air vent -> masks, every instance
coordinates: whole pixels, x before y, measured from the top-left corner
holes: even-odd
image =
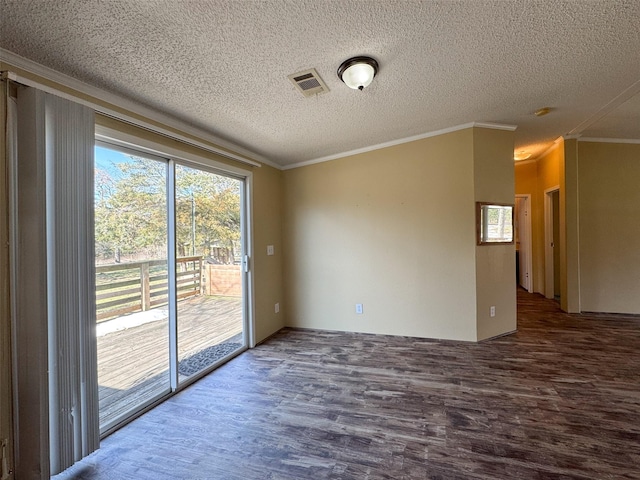
[[[330,91],[314,68],[306,71],[299,72],[288,76],[291,81],[302,94],[307,97],[316,95]]]

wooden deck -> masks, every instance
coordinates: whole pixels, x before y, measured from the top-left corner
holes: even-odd
[[[100,425],[105,426],[136,406],[158,395],[169,391],[169,347],[168,320],[164,318],[103,335],[97,337],[98,357],[98,375],[100,406]],[[242,332],[242,306],[240,298],[199,296],[179,301],[178,306],[178,358],[181,365],[192,368],[179,368],[180,382],[194,372],[192,366],[206,364],[211,355],[203,357],[203,353],[210,352],[216,344],[232,348],[237,344],[243,345]],[[133,317],[121,317],[121,321]]]

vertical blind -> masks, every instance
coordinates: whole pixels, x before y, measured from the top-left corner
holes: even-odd
[[[46,255],[44,153],[44,98],[41,91],[19,87],[15,97],[9,103],[16,107],[9,110],[7,143],[9,147],[10,193],[10,247],[12,333],[14,337],[14,393],[15,472],[18,478],[46,478],[49,468],[47,369],[46,280]]]
[[[0,78],[0,135],[4,134],[6,141],[0,149],[0,216],[3,220],[0,224],[0,429],[3,433],[0,442],[2,458],[0,465],[0,480],[6,480],[9,476],[9,471],[13,466],[13,439],[12,376],[12,360],[10,314],[11,310],[9,288],[10,284],[9,225],[10,212],[9,187],[10,178],[7,159],[12,155],[11,150],[15,147],[15,143],[7,141],[14,138],[14,125],[6,121],[10,118],[14,118],[15,101],[10,96],[9,80]]]
[[[94,112],[89,108],[28,87],[19,87],[17,103],[17,153],[11,160],[15,204],[12,224],[14,248],[13,277],[12,285],[16,300],[12,315],[15,328],[16,397],[17,417],[17,473],[23,472],[26,478],[47,478],[60,472],[99,447],[98,403],[95,319],[93,232],[93,174]]]
[[[51,463],[52,474],[58,473],[99,447],[97,372],[95,330],[95,298],[93,194],[94,112],[89,108],[47,93],[45,111],[46,165],[47,269],[49,376],[50,410],[49,414]]]

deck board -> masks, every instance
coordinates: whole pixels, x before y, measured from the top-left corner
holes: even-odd
[[[107,334],[98,337],[98,375],[100,407],[100,425],[108,424],[136,406],[153,397],[169,390],[169,353],[168,320],[159,320]],[[209,347],[227,342],[242,343],[242,306],[240,298],[199,296],[183,300],[178,303],[178,359],[183,360]],[[180,380],[186,377],[181,375]]]

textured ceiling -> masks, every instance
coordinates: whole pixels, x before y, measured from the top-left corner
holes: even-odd
[[[473,122],[490,122],[516,125],[516,149],[542,153],[559,135],[584,133],[590,136],[640,139],[640,0],[523,1],[273,0],[188,0],[0,0],[0,47],[85,82],[152,107],[248,149],[282,166],[289,165]],[[361,53],[375,57],[380,63],[380,72],[370,87],[361,92],[348,89],[335,75],[341,61]],[[315,67],[331,91],[325,94],[305,99],[288,80],[287,75]],[[546,117],[536,117],[531,113],[544,105],[553,109]]]

